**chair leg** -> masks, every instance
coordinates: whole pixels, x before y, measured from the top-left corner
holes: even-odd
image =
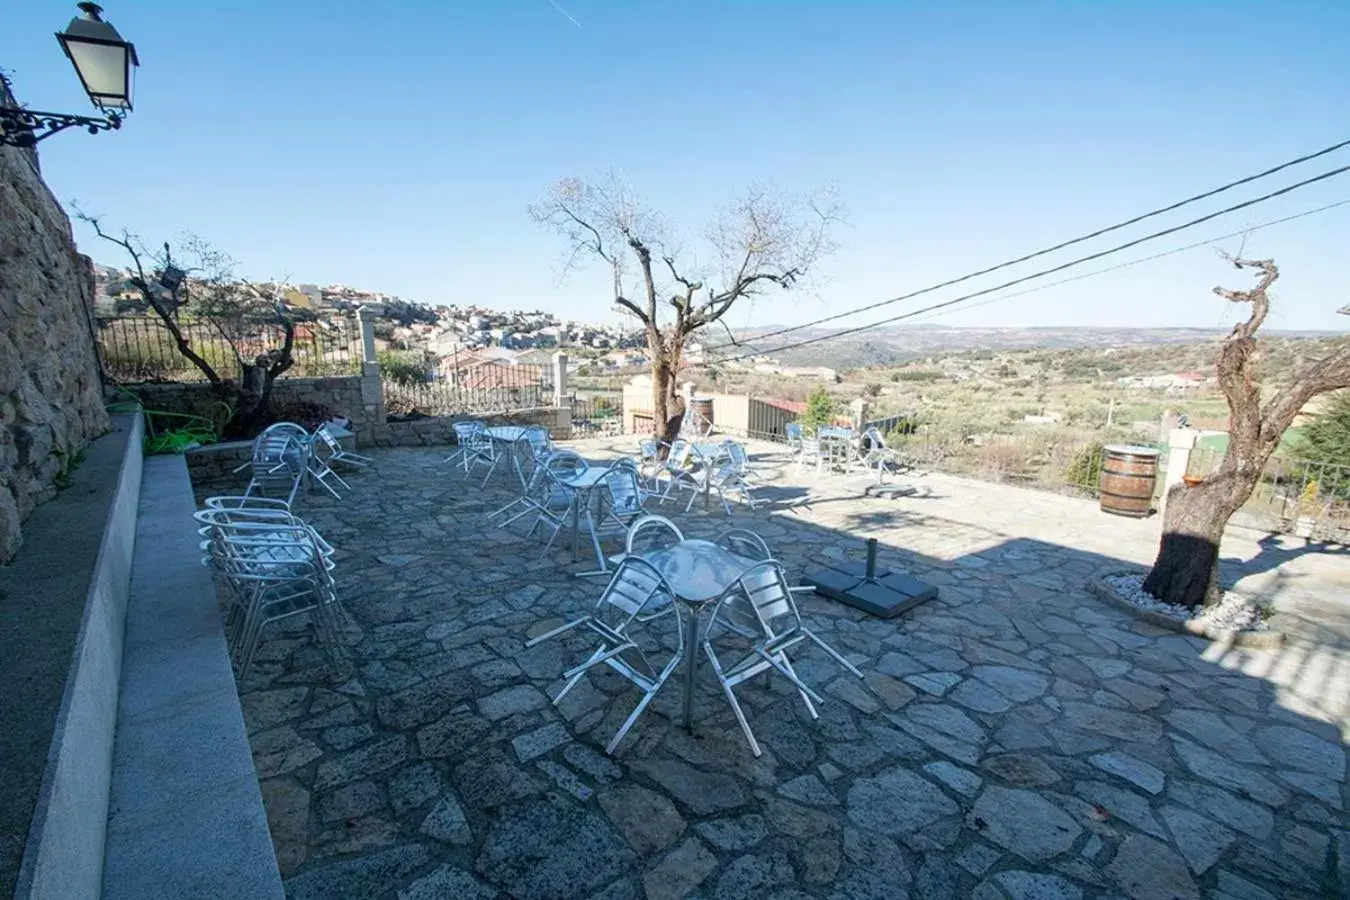
[[[812,719],[818,719],[819,715],[817,710],[810,697],[807,693],[799,688],[799,693]],[[781,660],[785,668],[792,673],[794,678],[798,678],[790,661],[784,653]]]
[[[720,663],[711,647],[711,643],[705,640],[703,644],[703,648],[710,661],[717,679],[723,690],[726,697],[755,757],[760,757],[762,753],[761,749],[756,740],[731,686],[724,677]]]
[[[803,626],[802,631],[811,641],[824,650],[834,659],[851,673],[860,679],[864,677],[860,670],[822,640],[815,635],[812,631]]]

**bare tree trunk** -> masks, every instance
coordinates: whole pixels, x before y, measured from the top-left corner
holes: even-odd
[[[683,398],[680,393],[675,370],[664,353],[653,360],[653,420],[654,430],[658,440],[666,444],[672,443],[678,438],[685,410]]]
[[[1142,588],[1162,601],[1191,608],[1217,603],[1221,598],[1218,570],[1220,542],[1229,519],[1250,497],[1278,443],[1255,439],[1236,430],[1230,436],[1230,443],[1223,462],[1216,473],[1196,486],[1176,485],[1168,494],[1159,553]]]

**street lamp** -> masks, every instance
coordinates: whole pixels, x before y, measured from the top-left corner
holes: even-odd
[[[36,111],[16,106],[0,106],[0,144],[29,147],[57,132],[73,126],[86,128],[90,133],[119,128],[127,112],[131,111],[134,70],[140,64],[133,44],[124,40],[112,25],[101,18],[102,8],[92,2],[82,2],[77,5],[85,16],[73,18],[65,31],[55,34],[92,103],[104,113],[102,118]]]

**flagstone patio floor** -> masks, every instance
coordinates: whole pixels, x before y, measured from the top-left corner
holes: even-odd
[[[589,607],[604,586],[518,528],[493,529],[484,515],[512,497],[504,477],[484,489],[442,463],[446,448],[375,450],[375,469],[354,475],[343,500],[309,493],[296,506],[336,548],[338,589],[350,614],[350,671],[334,675],[303,623],[268,638],[239,692],[288,897],[307,898],[750,898],[1313,898],[1350,892],[1345,743],[1350,672],[1347,558],[1237,533],[1225,545],[1225,571],[1252,592],[1275,597],[1292,639],[1276,652],[1226,648],[1143,624],[1089,594],[1088,579],[1148,562],[1158,525],[1104,516],[1090,502],[934,475],[898,479],[910,492],[899,499],[863,496],[866,479],[801,473],[756,445],[771,504],[757,512],[664,508],[690,536],[710,537],[734,524],[759,531],[795,579],[805,567],[860,555],[864,537],[881,540],[880,562],[940,586],[940,598],[888,621],[815,597],[800,602],[810,624],[866,673],[860,682],[813,648],[800,653],[799,673],[826,698],[815,721],[783,680],[762,676],[737,690],[765,753],[753,757],[709,671],[701,671],[692,734],[678,725],[682,683],[673,678],[611,759],[601,750],[636,702],[637,692],[612,672],[589,676],[556,708],[561,673],[593,649],[580,632],[525,650],[526,638]],[[204,484],[198,494],[235,493],[240,485]],[[590,443],[582,451],[604,457],[614,445]]]

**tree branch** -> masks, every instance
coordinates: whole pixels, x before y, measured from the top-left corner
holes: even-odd
[[[137,275],[131,281],[141,293],[146,302],[156,313],[175,341],[178,351],[203,373],[212,385],[221,385],[223,380],[210,364],[195,352],[179,327],[171,311],[162,304],[144,272],[141,256],[132,243],[128,234],[118,238],[104,232],[98,219],[83,212],[75,207],[76,216],[93,227],[97,236],[124,249],[132,259]]]
[[[1326,358],[1309,363],[1297,375],[1291,384],[1280,391],[1269,401],[1262,413],[1262,438],[1273,441],[1279,439],[1308,401],[1319,394],[1350,387],[1350,339],[1338,350]]]

